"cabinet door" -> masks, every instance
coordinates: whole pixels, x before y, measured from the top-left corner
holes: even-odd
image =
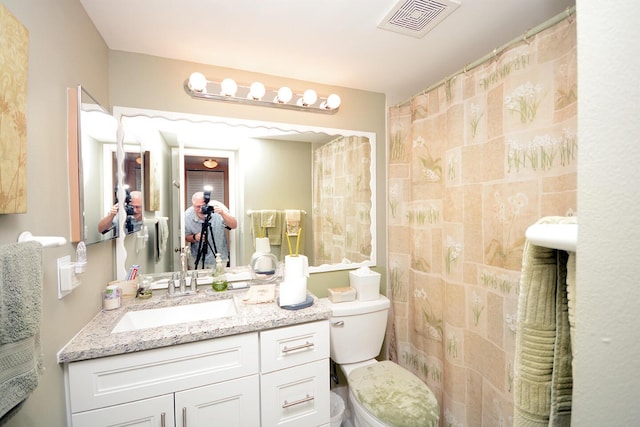
[[[228,427],[255,427],[260,425],[260,413],[259,378],[257,374],[251,376],[175,393],[175,415],[177,427],[215,426]]]
[[[270,427],[277,426],[298,427],[307,427],[324,425],[330,421],[329,367],[328,359],[322,360],[261,375],[261,402],[262,425]]]
[[[72,414],[72,427],[105,427],[109,426],[154,427],[171,427],[175,425],[174,416],[174,403],[173,394],[165,395],[134,402],[78,413]]]

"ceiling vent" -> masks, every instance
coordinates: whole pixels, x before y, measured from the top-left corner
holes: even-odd
[[[387,15],[378,26],[380,28],[406,35],[421,38],[460,6],[460,2],[455,0],[401,0]]]

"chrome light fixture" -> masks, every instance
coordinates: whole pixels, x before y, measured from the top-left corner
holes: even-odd
[[[195,71],[184,83],[184,90],[193,98],[236,103],[250,105],[281,108],[327,114],[336,114],[341,104],[341,99],[336,93],[325,97],[319,96],[315,90],[309,89],[300,94],[294,92],[286,86],[276,89],[266,88],[261,82],[254,82],[249,86],[238,85],[232,78],[226,78],[219,82],[209,80],[201,73]]]

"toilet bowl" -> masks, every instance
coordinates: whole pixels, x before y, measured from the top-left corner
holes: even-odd
[[[333,303],[327,299],[322,299],[331,309],[332,313],[330,321],[330,354],[333,361],[339,365],[347,380],[349,391],[349,404],[356,427],[367,426],[419,426],[434,427],[438,425],[439,415],[439,406],[435,396],[425,383],[412,373],[391,361],[377,361],[386,330],[386,325],[390,301],[384,296],[380,295],[377,299],[368,301],[356,301]]]

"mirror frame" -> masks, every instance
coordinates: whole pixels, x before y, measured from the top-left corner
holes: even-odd
[[[217,125],[223,125],[233,128],[261,129],[304,134],[309,133],[322,133],[335,136],[359,136],[368,138],[371,148],[370,174],[371,202],[371,230],[372,249],[369,259],[361,262],[326,264],[309,266],[309,273],[317,273],[356,269],[363,266],[375,267],[377,262],[377,229],[376,208],[377,204],[376,177],[376,133],[373,132],[285,123],[195,114],[113,106],[113,114],[121,131],[117,141],[119,147],[118,151],[121,152],[124,136],[122,121],[125,117],[130,119],[141,117],[152,119],[163,119],[175,122],[183,121],[194,123],[205,123]],[[124,243],[125,236],[121,235],[117,237],[116,256],[116,269],[118,278],[125,277],[127,272],[126,267],[127,253]],[[182,223],[180,241],[184,240],[184,225]],[[244,215],[244,204],[239,202],[238,207]],[[119,166],[122,158],[118,157]]]
[[[82,241],[88,244],[92,244],[112,240],[115,236],[87,242],[87,233],[84,179],[85,175],[83,155],[83,124],[82,114],[85,99],[91,102],[92,109],[87,111],[97,111],[103,113],[108,117],[113,118],[112,113],[95,99],[82,85],[67,89],[67,96],[68,110],[67,125],[68,133],[67,142],[70,201],[70,241],[75,243]],[[116,135],[114,131],[113,141],[108,141],[115,143]],[[118,123],[114,119],[114,130]]]

